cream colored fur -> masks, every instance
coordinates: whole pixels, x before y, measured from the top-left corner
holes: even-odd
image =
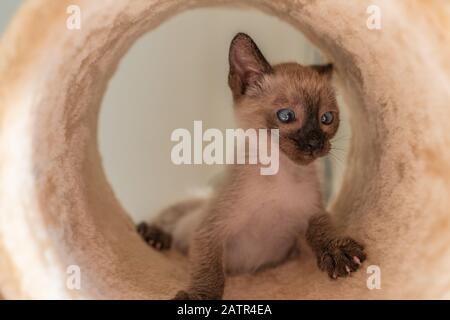
[[[277,175],[269,176],[260,175],[259,165],[231,166],[226,186],[219,187],[209,200],[205,200],[204,205],[186,213],[175,224],[173,235],[174,246],[183,253],[187,253],[189,245],[201,222],[209,212],[209,207],[226,206],[227,210],[218,210],[224,213],[221,220],[225,250],[224,255],[225,270],[230,274],[249,273],[254,272],[264,267],[277,265],[298,251],[298,241],[300,237],[305,235],[309,217],[316,213],[321,212],[322,207],[318,177],[315,164],[301,166],[294,163],[283,154],[280,157],[280,169]],[[157,221],[169,212],[163,211]]]

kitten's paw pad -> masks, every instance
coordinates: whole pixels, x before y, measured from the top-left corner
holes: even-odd
[[[165,250],[170,249],[172,241],[171,235],[167,233],[160,228],[159,227],[142,222],[137,227],[137,231],[140,235],[144,241],[157,250]]]
[[[353,239],[349,238],[339,238],[337,239],[331,240],[318,257],[318,265],[320,269],[328,273],[331,279],[336,279],[339,277],[345,277],[357,270],[366,258],[366,254],[364,252],[364,247]]]

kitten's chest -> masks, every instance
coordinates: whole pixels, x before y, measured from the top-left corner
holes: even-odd
[[[230,218],[228,222],[229,236],[227,243],[227,266],[229,270],[246,272],[255,270],[265,265],[277,264],[285,259],[295,244],[299,236],[303,234],[306,229],[310,215],[316,213],[320,205],[320,196],[317,179],[315,174],[299,176],[293,176],[288,172],[280,172],[278,177],[255,179],[245,187],[248,188],[245,195],[236,206],[234,212],[230,213]]]
[[[239,199],[231,216],[230,222],[233,230],[238,230],[245,226],[246,230],[253,225],[256,228],[273,228],[274,225],[280,225],[286,227],[289,225],[297,226],[309,218],[311,214],[316,213],[321,204],[320,186],[316,175],[315,166],[305,171],[293,173],[287,170],[280,171],[277,176],[259,176],[254,179],[250,179],[244,184],[242,193],[246,195]]]

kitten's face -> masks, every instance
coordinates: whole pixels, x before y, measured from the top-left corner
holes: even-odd
[[[279,129],[280,150],[292,160],[300,164],[307,164],[329,152],[331,145],[330,140],[336,133],[339,123],[339,111],[336,103],[335,94],[330,82],[332,70],[332,65],[307,67],[294,63],[287,63],[273,66],[269,65],[249,36],[239,33],[234,39],[230,48],[230,68],[229,83],[235,102],[235,110],[239,124],[245,128],[260,128]]]

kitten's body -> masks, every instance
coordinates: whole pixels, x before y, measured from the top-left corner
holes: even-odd
[[[239,33],[232,41],[229,57],[230,63],[229,83],[234,99],[236,119],[240,128],[261,128],[278,129],[279,145],[279,172],[274,175],[261,175],[260,165],[249,164],[239,165],[229,165],[225,180],[208,200],[193,199],[175,205],[167,209],[151,225],[141,224],[138,228],[144,239],[157,249],[169,248],[171,237],[176,248],[188,253],[192,262],[190,284],[187,291],[181,291],[177,294],[176,299],[217,299],[222,297],[225,281],[225,273],[252,272],[265,267],[279,264],[296,251],[299,237],[304,235],[317,256],[318,266],[332,278],[344,277],[356,270],[365,258],[362,246],[352,239],[341,235],[322,206],[319,182],[314,160],[327,154],[331,146],[330,140],[336,133],[339,122],[339,113],[333,89],[330,83],[332,69],[331,65],[306,67],[295,63],[288,63],[271,66],[266,60],[250,37]]]
[[[225,229],[225,243],[224,262],[226,270],[231,273],[244,272],[253,272],[263,267],[277,265],[296,252],[299,236],[304,235],[311,215],[318,212],[321,206],[318,182],[314,163],[302,168],[282,155],[279,173],[273,176],[262,176],[255,167],[237,168],[232,175],[236,175],[236,180],[231,183],[231,188],[237,187],[242,193],[234,202],[233,209],[226,214]]]
[[[210,207],[226,207],[221,216],[221,221],[224,243],[224,266],[227,273],[235,273],[252,272],[266,266],[272,266],[280,263],[297,251],[297,242],[300,235],[304,235],[311,215],[320,211],[321,203],[320,187],[315,164],[311,164],[307,166],[299,166],[285,156],[281,154],[279,172],[275,175],[260,175],[259,165],[248,165],[232,166],[228,168],[227,179],[213,194],[210,199],[205,199],[203,205],[187,212],[177,223],[172,234],[174,247],[182,252],[186,253],[195,231],[207,214],[211,213]],[[167,226],[160,224],[161,229],[167,230]]]

